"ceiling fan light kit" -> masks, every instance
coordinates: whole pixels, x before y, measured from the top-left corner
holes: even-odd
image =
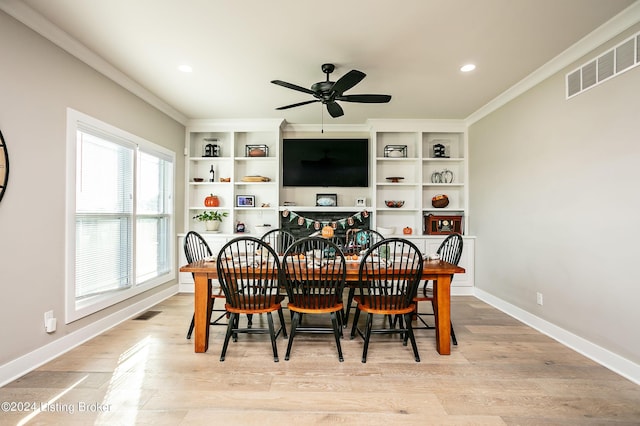
[[[282,110],[300,106],[312,103],[320,102],[325,105],[330,115],[335,118],[344,115],[344,111],[337,101],[359,103],[388,103],[391,99],[391,95],[371,94],[363,94],[345,95],[344,93],[356,85],[363,80],[366,74],[357,70],[352,70],[338,79],[336,82],[330,81],[330,75],[335,69],[335,65],[327,63],[322,65],[321,69],[326,75],[326,80],[318,82],[312,85],[310,89],[279,80],[271,80],[272,83],[284,87],[312,95],[315,99],[296,103],[276,108],[276,110]]]

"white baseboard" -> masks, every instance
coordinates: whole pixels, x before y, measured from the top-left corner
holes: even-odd
[[[88,325],[18,358],[0,366],[0,387],[5,385],[85,342],[126,320],[131,318],[148,309],[178,292],[178,286],[174,285],[149,297]]]
[[[479,299],[548,336],[616,373],[639,385],[640,385],[640,365],[620,356],[585,339],[567,331],[520,308],[494,296],[482,290],[475,288],[475,296]]]
[[[195,284],[193,283],[180,283],[179,286],[179,293],[195,293]]]

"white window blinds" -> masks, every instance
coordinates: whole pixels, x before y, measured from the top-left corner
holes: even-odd
[[[68,197],[69,223],[67,261],[68,268],[66,293],[67,323],[119,302],[175,278],[172,236],[174,231],[173,198],[175,154],[171,151],[73,110],[68,111],[68,149],[70,162],[77,167],[68,173],[68,189],[72,198]]]

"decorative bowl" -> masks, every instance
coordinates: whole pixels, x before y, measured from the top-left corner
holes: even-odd
[[[385,237],[387,237],[393,235],[395,231],[395,227],[377,227],[376,230]]]
[[[392,182],[393,183],[397,183],[404,179],[404,177],[387,177],[386,179]]]
[[[386,200],[385,203],[388,206],[386,207],[395,208],[399,208],[403,206],[404,205],[404,201],[402,200]]]
[[[204,180],[204,178],[193,178],[193,181],[196,182],[203,182]]]

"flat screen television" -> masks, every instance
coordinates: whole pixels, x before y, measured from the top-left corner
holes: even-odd
[[[369,187],[369,139],[340,139],[332,138],[330,139],[283,139],[282,152],[282,185],[286,187],[294,186],[311,187]]]

